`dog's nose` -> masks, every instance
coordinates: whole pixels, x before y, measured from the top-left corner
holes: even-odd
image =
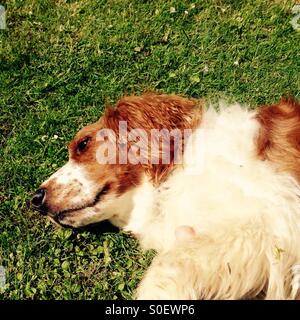
[[[46,196],[46,189],[42,188],[40,190],[39,188],[33,197],[31,201],[32,205],[35,209],[40,210],[43,208],[45,202]]]

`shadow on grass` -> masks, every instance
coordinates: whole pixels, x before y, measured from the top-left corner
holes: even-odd
[[[75,229],[73,229],[74,231],[81,232],[87,231],[92,233],[95,234],[100,235],[106,233],[116,233],[120,231],[119,228],[116,227],[109,222],[109,221],[106,220],[104,221],[86,226],[81,228]]]

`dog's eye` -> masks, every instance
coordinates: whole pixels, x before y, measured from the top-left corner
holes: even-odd
[[[87,137],[81,141],[77,144],[77,146],[76,150],[78,154],[82,153],[86,148],[88,144],[91,139],[90,137]]]

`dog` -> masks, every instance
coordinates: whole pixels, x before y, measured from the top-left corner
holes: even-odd
[[[144,250],[155,249],[157,255],[137,290],[135,297],[141,299],[299,299],[299,276],[292,272],[299,269],[300,257],[300,104],[293,98],[282,99],[278,104],[258,107],[254,110],[244,106],[222,102],[214,106],[203,100],[186,98],[176,95],[146,93],[140,96],[125,96],[118,101],[115,107],[108,107],[99,121],[80,130],[69,144],[69,161],[42,184],[32,199],[33,207],[60,225],[76,228],[107,220],[136,237]]]

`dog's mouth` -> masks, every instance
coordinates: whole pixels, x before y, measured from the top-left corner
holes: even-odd
[[[111,183],[106,183],[98,192],[95,197],[94,200],[89,203],[82,206],[75,207],[67,209],[61,210],[63,211],[57,212],[52,214],[51,217],[54,221],[62,225],[61,221],[65,219],[67,215],[73,214],[82,210],[95,207],[102,199],[103,196],[108,193],[111,187]]]

